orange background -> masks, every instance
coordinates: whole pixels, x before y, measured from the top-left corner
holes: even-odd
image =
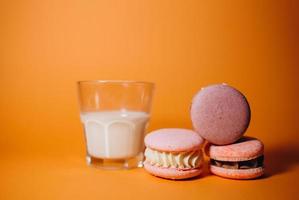
[[[0,1],[0,119],[1,123],[0,146],[0,199],[184,199],[202,199],[206,198],[221,199],[298,199],[299,159],[298,135],[299,131],[298,115],[299,111],[298,100],[299,51],[298,46],[299,25],[298,2],[289,0],[247,0],[243,1],[231,0],[205,1],[201,0],[170,1],[140,0],[112,0],[108,1],[88,0],[42,0],[28,1]],[[264,141],[266,148],[266,161],[267,173],[264,178],[250,181],[235,181],[212,176],[206,171],[200,179],[177,182],[152,177],[140,169],[125,171],[103,171],[86,166],[84,155],[85,149],[77,102],[76,81],[89,79],[122,79],[151,81],[156,83],[156,92],[154,98],[150,130],[165,127],[192,127],[189,117],[189,109],[191,98],[200,87],[213,83],[225,82],[238,88],[248,97],[252,110],[252,121],[247,133]]]

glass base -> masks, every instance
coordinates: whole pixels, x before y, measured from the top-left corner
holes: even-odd
[[[140,153],[140,154],[136,156],[131,158],[121,159],[117,159],[99,158],[93,157],[89,155],[86,156],[86,160],[88,165],[98,168],[111,170],[124,169],[140,168],[143,167],[143,153]]]

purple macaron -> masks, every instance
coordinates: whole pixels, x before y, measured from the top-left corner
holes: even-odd
[[[218,145],[223,145],[232,143],[240,139],[245,132],[249,125],[250,121],[250,108],[248,103],[245,97],[241,92],[234,88],[226,84],[214,84],[206,87],[200,90],[194,97],[192,101],[191,110],[191,118],[193,126],[196,132],[209,142]]]

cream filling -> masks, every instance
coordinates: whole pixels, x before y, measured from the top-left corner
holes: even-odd
[[[145,153],[146,160],[144,160],[152,165],[154,165],[169,168],[169,167],[182,168],[196,168],[200,166],[202,158],[202,151],[200,150],[188,152],[175,153],[169,152],[162,152],[158,151],[148,148],[146,148]]]

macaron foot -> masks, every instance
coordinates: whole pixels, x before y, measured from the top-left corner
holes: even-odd
[[[220,167],[216,167],[218,166],[211,165],[210,168],[211,173],[225,178],[234,179],[241,179],[239,180],[245,179],[243,180],[250,179],[254,179],[260,177],[264,174],[264,167],[251,168],[247,169],[231,169]]]
[[[202,173],[202,168],[203,167],[180,170],[176,168],[166,168],[160,167],[153,165],[150,164],[146,162],[145,161],[144,166],[145,170],[151,174],[155,176],[167,179],[175,180],[179,180],[192,178],[198,176]]]

